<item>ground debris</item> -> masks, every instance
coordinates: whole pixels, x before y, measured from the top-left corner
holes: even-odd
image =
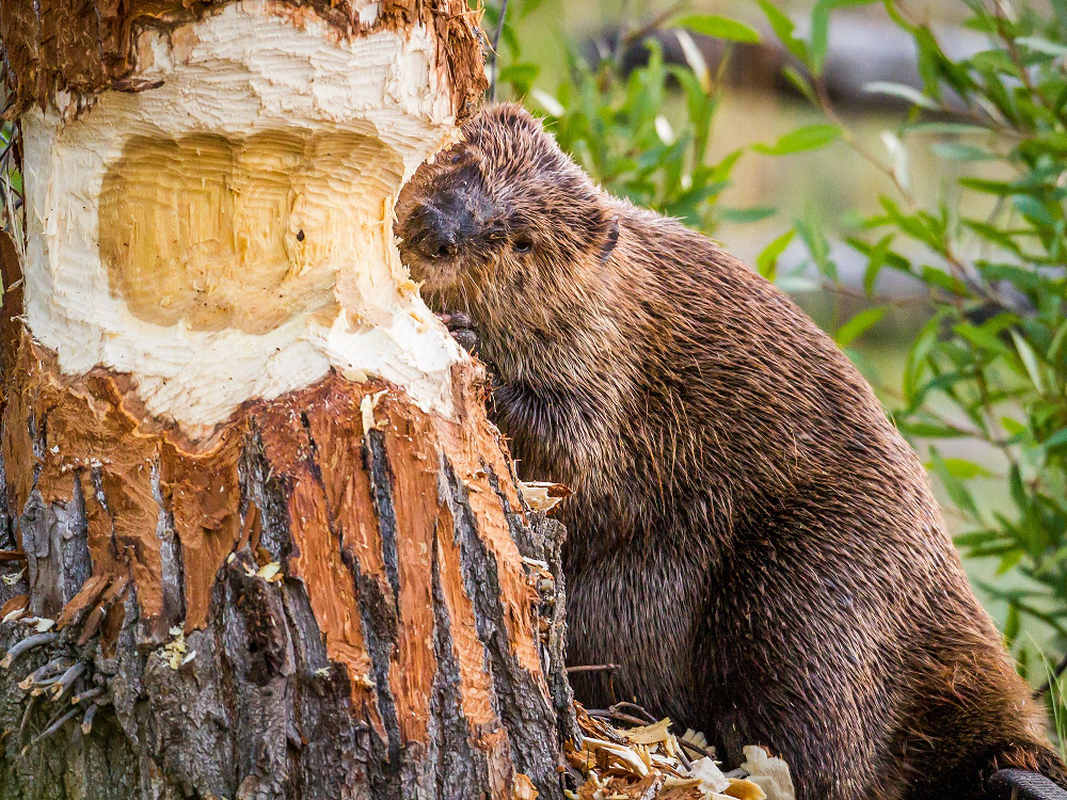
[[[565,754],[569,768],[580,776],[581,782],[576,791],[565,792],[570,800],[795,800],[788,766],[782,759],[769,755],[762,747],[750,746],[743,748],[746,760],[740,769],[724,774],[709,754],[690,760],[687,750],[694,755],[706,751],[702,735],[687,731],[683,741],[671,731],[670,719],[656,720],[634,704],[622,704],[626,710],[614,707],[606,712],[590,712],[575,702],[575,712],[582,739],[580,744],[568,743]],[[640,722],[643,717],[651,720],[646,724],[629,724]],[[628,727],[616,727],[613,722],[624,722]]]

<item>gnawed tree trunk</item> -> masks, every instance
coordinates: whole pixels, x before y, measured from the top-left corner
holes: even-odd
[[[3,509],[0,630],[0,796],[7,798],[366,798],[559,796],[557,709],[568,709],[557,590],[538,561],[557,563],[559,531],[523,509],[508,462],[482,408],[479,373],[422,304],[399,262],[391,231],[393,202],[405,177],[446,141],[483,86],[476,25],[463,0],[281,3],[79,2],[72,0],[4,0],[0,18],[10,89],[22,134],[26,235],[16,242],[3,236]]]

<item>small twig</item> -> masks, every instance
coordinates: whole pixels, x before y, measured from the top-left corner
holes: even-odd
[[[643,707],[631,702],[622,701],[614,704],[608,709],[613,714],[621,712],[626,708],[638,716],[642,717],[645,721],[640,724],[654,724],[659,721],[649,712]]]
[[[932,301],[929,295],[919,295],[899,297],[892,297],[877,293],[869,293],[843,285],[824,282],[819,286],[821,290],[838,294],[854,299],[867,301],[899,308],[910,306],[923,306],[930,305]]]
[[[7,669],[23,654],[37,647],[43,646],[51,643],[58,638],[58,633],[54,632],[46,632],[29,637],[19,642],[11,648],[0,662],[0,669]]]
[[[601,664],[597,665],[587,665],[569,666],[565,668],[567,673],[597,672],[602,671],[614,671],[622,668],[617,664]]]
[[[586,709],[586,712],[590,717],[607,721],[614,720],[624,722],[631,725],[642,727],[648,724],[644,719],[622,712],[609,709]]]
[[[22,749],[21,754],[24,756],[29,750],[61,729],[65,723],[71,719],[78,713],[80,709],[74,708],[64,714],[54,721],[40,734]]]
[[[608,718],[637,726],[643,726],[647,724],[643,719],[634,716],[623,712],[609,712]]]
[[[18,741],[21,742],[23,740],[26,729],[27,729],[29,720],[36,706],[38,699],[36,696],[32,696],[26,706],[18,731]]]
[[[508,3],[508,0],[502,0],[497,25],[492,42],[490,68],[491,66],[491,75],[489,93],[489,101],[494,103],[496,91],[498,67],[498,48],[505,20]]]
[[[71,704],[77,705],[85,702],[86,701],[97,697],[103,693],[104,687],[97,686],[71,696]]]
[[[18,687],[24,691],[28,691],[38,686],[51,685],[69,666],[69,660],[63,657],[52,660],[40,667],[18,683]]]
[[[692,762],[685,753],[684,747],[681,743],[681,737],[670,734],[674,744],[674,748],[687,773],[691,771],[692,767]]]
[[[20,551],[12,551],[2,550],[0,553],[0,563],[20,561],[26,561],[27,557],[25,553]]]
[[[682,737],[676,737],[677,742],[684,748],[688,748],[690,751],[703,757],[707,757],[712,758],[714,755],[711,750],[707,748],[703,748],[696,744]]]
[[[77,678],[86,670],[86,663],[83,661],[78,661],[69,667],[55,683],[52,689],[52,701],[58,701],[72,685]]]
[[[81,725],[82,734],[88,736],[91,732],[93,720],[99,706],[92,703],[86,712]]]

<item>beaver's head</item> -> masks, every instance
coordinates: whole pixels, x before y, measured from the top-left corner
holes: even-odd
[[[508,293],[536,292],[554,280],[573,280],[574,270],[597,261],[599,254],[610,252],[618,232],[612,214],[592,181],[568,158],[536,119],[515,104],[489,107],[462,128],[462,141],[421,167],[400,195],[397,209],[401,256],[431,305],[457,310],[470,310],[490,287]]]

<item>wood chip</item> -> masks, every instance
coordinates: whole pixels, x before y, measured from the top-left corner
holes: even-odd
[[[680,746],[670,730],[670,719],[628,728],[615,728],[602,718],[606,711],[592,717],[580,704],[575,703],[576,718],[582,734],[580,748],[570,744],[565,754],[569,764],[580,772],[585,781],[576,792],[568,792],[567,796],[587,800],[795,800],[788,767],[782,759],[769,756],[761,747],[744,747],[746,762],[733,775],[751,773],[749,778],[727,777],[709,755],[691,762],[680,757]],[[689,730],[683,736],[690,744],[708,752],[706,740],[702,734]],[[648,715],[642,708],[633,707],[635,717]]]

